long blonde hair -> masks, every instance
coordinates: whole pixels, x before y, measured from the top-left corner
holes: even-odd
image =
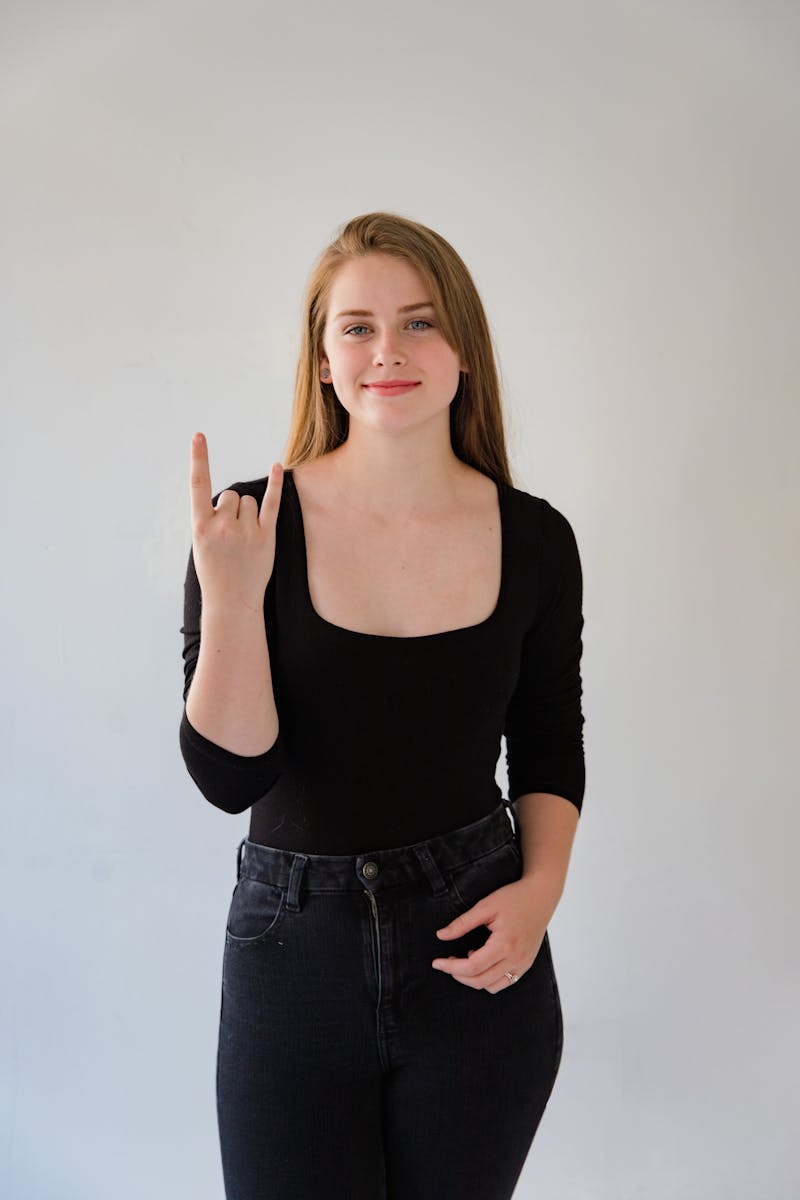
[[[303,300],[303,322],[290,427],[283,460],[287,469],[329,452],[346,440],[350,416],[336,396],[332,383],[322,383],[319,373],[329,298],[336,273],[347,261],[373,253],[386,253],[411,264],[425,278],[443,336],[469,369],[460,373],[458,389],[450,407],[451,446],[457,457],[498,482],[512,483],[506,449],[499,378],[489,327],[480,297],[468,269],[453,247],[440,234],[421,224],[391,212],[376,211],[350,219],[314,263]]]

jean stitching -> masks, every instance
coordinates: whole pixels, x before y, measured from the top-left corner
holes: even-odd
[[[472,867],[483,862],[490,857],[497,854],[510,845],[515,845],[515,840],[513,832],[510,837],[498,846],[493,847],[475,858],[459,864],[448,872],[448,878],[449,884],[459,904],[463,907],[471,907],[469,901],[464,898],[458,886],[455,876],[455,872],[467,868]]]
[[[551,991],[557,1023],[555,1040],[553,1073],[554,1077],[558,1072],[563,1051],[563,1017],[558,987],[556,979],[551,949],[548,936],[546,945]]]
[[[272,921],[268,927],[259,934],[249,937],[244,937],[234,934],[226,925],[226,939],[233,944],[245,946],[258,944],[267,940],[283,921],[286,911],[286,890],[273,882],[266,885],[277,889],[280,894],[279,906]],[[256,879],[255,881],[264,884],[265,881]],[[252,879],[252,876],[243,876],[242,878]]]
[[[492,855],[497,854],[515,841],[513,833],[506,840],[498,845],[492,847],[474,858],[466,860],[457,864],[452,870],[460,869],[483,861]]]

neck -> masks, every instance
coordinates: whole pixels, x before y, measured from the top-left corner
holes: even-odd
[[[408,518],[451,506],[456,500],[465,476],[470,470],[452,451],[446,454],[397,453],[393,447],[388,455],[367,456],[346,449],[346,444],[330,454],[333,481],[338,501],[355,511],[383,518]]]

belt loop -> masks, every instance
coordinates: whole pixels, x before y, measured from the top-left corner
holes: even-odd
[[[237,849],[237,856],[236,871],[237,883],[241,876],[241,866],[243,854],[243,848],[246,840],[245,836],[240,842]]]
[[[300,907],[299,898],[299,892],[305,868],[309,860],[307,856],[299,852],[292,852],[286,901],[286,907],[292,911],[299,911]]]
[[[448,892],[447,883],[432,855],[428,846],[423,842],[413,847],[420,863],[431,886],[433,895],[438,898]]]

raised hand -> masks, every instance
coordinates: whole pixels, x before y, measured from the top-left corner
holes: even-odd
[[[282,491],[283,468],[281,463],[272,464],[261,506],[253,496],[240,496],[231,488],[220,493],[216,508],[212,504],[212,493],[207,446],[204,436],[198,432],[192,439],[190,493],[194,564],[201,590],[204,608],[210,604],[243,607],[255,611],[263,610],[264,596],[274,565],[277,515]]]

